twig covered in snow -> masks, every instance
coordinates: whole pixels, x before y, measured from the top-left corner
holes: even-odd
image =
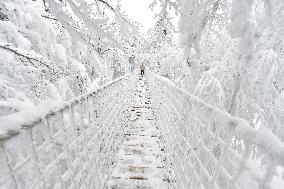
[[[114,11],[114,9],[107,1],[101,0],[96,0],[104,4],[113,11]]]
[[[0,44],[0,48],[1,48],[14,53],[18,56],[22,57],[28,60],[33,66],[38,67],[31,61],[35,61],[41,64],[41,65],[49,70],[53,71],[55,73],[57,72],[49,65],[53,65],[53,63],[51,61],[47,60],[43,57],[41,55],[37,55],[35,56],[30,54],[26,52],[24,51],[26,50],[16,48],[11,45],[7,44]]]

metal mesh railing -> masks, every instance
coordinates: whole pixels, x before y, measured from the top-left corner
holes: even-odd
[[[277,177],[277,168],[284,168],[284,145],[271,132],[253,129],[245,120],[239,118],[233,117],[229,114],[206,103],[196,97],[188,94],[178,88],[169,81],[148,71],[147,79],[152,100],[157,118],[157,123],[161,129],[165,146],[165,150],[168,154],[167,158],[173,168],[176,178],[176,182],[177,188],[194,189],[204,188],[207,189],[257,188],[274,188],[271,184],[274,179],[284,181],[280,174]],[[276,152],[275,147],[278,149]]]
[[[20,130],[6,133],[4,137],[0,135],[0,188],[105,188],[107,180],[115,164],[117,151],[124,139],[124,131],[129,123],[131,101],[135,93],[133,91],[138,80],[139,74],[135,72],[111,83],[103,87],[98,91],[87,94],[42,117],[36,117],[21,125]],[[223,111],[207,104],[201,100],[179,89],[169,81],[147,71],[146,76],[150,94],[158,126],[161,130],[164,146],[167,156],[166,162],[173,168],[176,179],[176,188],[183,189],[215,188],[220,189],[236,188],[240,189],[247,188],[273,188],[271,184],[274,180],[283,179],[277,175],[277,170],[284,167],[284,145],[271,133],[265,130],[252,129],[245,120],[234,117]]]
[[[117,151],[124,137],[124,129],[127,125],[127,120],[129,115],[128,111],[133,88],[138,80],[138,73],[135,72],[111,83],[103,87],[98,91],[83,96],[73,101],[56,111],[50,113],[41,118],[35,118],[36,121],[30,125],[23,123],[17,135],[2,138],[0,149],[0,188],[25,188],[29,189],[48,188],[104,188],[107,180],[112,169]]]

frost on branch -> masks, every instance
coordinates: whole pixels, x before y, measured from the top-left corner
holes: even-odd
[[[0,76],[1,84],[0,89],[2,92],[0,98],[0,116],[19,111],[23,109],[25,105],[36,104],[48,99],[59,100],[69,100],[75,96],[83,94],[112,79],[122,75],[129,71],[127,56],[120,48],[126,44],[125,39],[136,32],[137,26],[118,10],[106,2],[102,1],[91,2],[70,0],[58,1],[4,0],[0,2],[0,11],[1,15],[0,26],[0,55],[1,53]],[[120,63],[124,68],[114,69],[114,66],[117,62],[115,57],[120,57]],[[17,107],[8,101],[20,101]],[[122,31],[116,29],[119,27],[125,29]],[[110,20],[115,16],[117,20]],[[22,97],[18,97],[20,92]]]

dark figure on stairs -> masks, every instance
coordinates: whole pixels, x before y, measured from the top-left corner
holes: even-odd
[[[142,77],[144,75],[145,65],[144,67],[143,62],[140,66],[141,74]]]

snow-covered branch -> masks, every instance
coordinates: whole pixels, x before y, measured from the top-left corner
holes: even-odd
[[[105,5],[110,9],[113,11],[115,10],[107,1],[103,0],[95,0],[97,1],[104,4]]]
[[[16,48],[9,44],[0,44],[0,48],[1,48],[14,53],[16,55],[20,57],[22,57],[28,60],[29,63],[33,65],[31,66],[38,67],[33,61],[35,61],[45,68],[46,68],[51,71],[55,74],[58,74],[63,71],[60,70],[52,67],[51,66],[55,64],[51,62],[52,61],[47,60],[43,57],[42,56],[37,54],[38,55],[32,55],[24,50],[22,49]]]

